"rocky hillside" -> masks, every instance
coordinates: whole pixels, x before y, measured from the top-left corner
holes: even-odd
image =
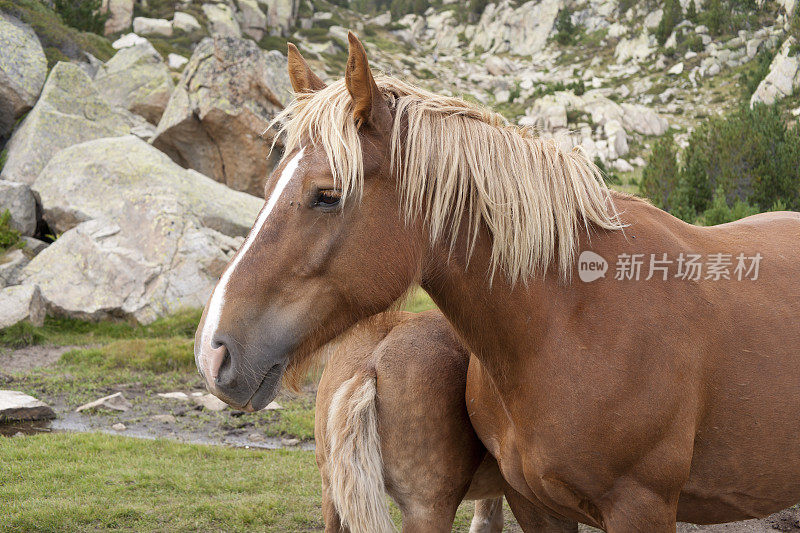
[[[348,28],[362,36],[375,68],[442,93],[461,95],[496,109],[512,123],[534,127],[570,146],[579,145],[607,168],[622,175],[620,187],[633,187],[657,137],[671,131],[680,145],[706,118],[755,102],[775,103],[790,122],[800,115],[800,19],[793,0],[681,0],[634,2],[629,0],[437,1],[321,0],[77,0],[69,12],[44,0],[0,0],[0,214],[0,264],[0,329],[22,320],[40,322],[45,312],[88,318],[129,317],[145,323],[181,307],[202,307],[225,263],[235,250],[259,208],[263,182],[280,155],[281,139],[267,126],[291,97],[285,66],[286,42],[296,43],[323,79],[340,78],[346,58]]]

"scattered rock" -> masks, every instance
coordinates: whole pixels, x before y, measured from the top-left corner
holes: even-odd
[[[131,26],[134,3],[134,0],[103,0],[101,8],[101,12],[107,13],[109,17],[106,21],[104,31],[105,35],[117,33],[129,28]]]
[[[111,428],[115,431],[119,431],[117,432],[125,431],[127,428],[125,424],[121,423],[116,423],[111,426]]]
[[[42,251],[47,248],[48,244],[45,242],[30,236],[22,236],[22,240],[26,246],[24,248],[26,253],[32,257],[38,255]]]
[[[280,34],[284,35],[288,35],[297,15],[299,7],[299,0],[260,0],[260,3],[266,6],[267,20],[268,27],[277,29]]]
[[[133,32],[139,35],[153,35],[167,37],[171,37],[173,33],[173,29],[171,21],[165,19],[161,19],[142,17],[137,17],[133,19]]]
[[[627,160],[620,158],[615,160],[613,164],[614,169],[621,172],[631,172],[635,169]]]
[[[0,215],[8,210],[11,216],[10,223],[11,227],[23,234],[29,236],[35,233],[37,223],[35,198],[28,185],[21,183],[0,180]]]
[[[568,123],[567,118],[567,111],[566,107],[563,103],[559,102],[557,97],[553,95],[546,95],[536,101],[526,114],[533,122],[525,124],[547,131],[552,132],[561,129],[566,128]]]
[[[508,52],[523,56],[537,53],[543,49],[552,30],[561,4],[560,0],[543,0],[539,2],[525,2],[515,8],[502,4],[488,4],[475,27],[474,35],[469,45],[474,49],[479,47],[493,54]],[[434,34],[438,29],[432,27]],[[455,38],[456,46],[459,39]]]
[[[291,88],[286,71],[286,58],[277,51],[263,52],[253,41],[233,38],[206,38],[198,45],[184,71],[159,124],[153,144],[182,166],[194,169],[235,189],[260,196],[266,179],[280,156],[281,140],[276,143],[278,149],[270,152],[275,130],[267,130],[271,120],[291,98]]]
[[[509,69],[506,63],[497,56],[490,56],[486,61],[485,65],[487,70],[490,75],[497,76],[501,76],[505,75],[509,73]]]
[[[189,60],[183,56],[171,52],[168,56],[167,63],[170,69],[176,70],[180,70],[187,64]]]
[[[187,33],[192,33],[201,29],[201,25],[193,15],[184,12],[176,11],[174,14],[172,24],[174,30],[178,30]]]
[[[792,94],[796,88],[800,87],[800,55],[789,55],[796,40],[790,35],[782,45],[780,50],[771,63],[769,72],[759,85],[750,100],[750,105],[760,102],[770,105]]]
[[[206,409],[217,412],[226,409],[229,405],[215,396],[211,394],[205,394],[198,397],[193,397],[193,399],[197,405],[201,406]]]
[[[96,87],[109,103],[125,108],[134,113],[140,115],[153,124],[158,123],[168,102],[174,86],[170,73],[161,56],[149,42],[123,49],[116,53],[105,65],[100,68],[94,79]]]
[[[130,410],[132,407],[131,403],[125,398],[122,392],[119,392],[106,396],[80,406],[74,412],[81,412],[86,410],[95,409],[100,407],[123,412]]]
[[[33,183],[52,156],[66,147],[92,139],[117,136],[129,133],[133,127],[145,121],[123,109],[116,108],[105,101],[87,74],[77,64],[59,62],[51,71],[37,103],[14,133],[7,146],[8,156],[0,178],[28,184]]]
[[[679,75],[683,72],[684,68],[684,64],[683,62],[679,62],[674,65],[667,71],[669,75],[670,74],[675,75]]]
[[[35,182],[34,189],[40,198],[45,218],[53,231],[63,234],[25,267],[22,274],[26,282],[38,284],[46,302],[55,312],[86,319],[130,317],[145,323],[181,308],[203,306],[223,269],[236,249],[249,229],[262,204],[259,198],[231,190],[196,172],[182,169],[161,152],[136,137],[127,136],[92,141],[68,148],[57,154]]]
[[[384,13],[373,18],[370,22],[375,25],[383,27],[389,25],[392,20],[390,10]]]
[[[128,33],[118,39],[112,43],[112,47],[117,50],[134,46],[148,42],[146,39],[134,33]]]
[[[282,406],[275,401],[272,401],[265,407],[261,410],[282,410],[283,408]]]
[[[189,397],[184,392],[176,391],[178,392],[158,393],[159,397],[170,399],[175,399],[184,401],[188,401]]]
[[[18,391],[4,390],[0,390],[0,421],[10,420],[13,421],[22,421],[52,419],[56,417],[54,411],[45,403],[33,397]]]
[[[16,120],[34,105],[42,89],[47,73],[47,62],[41,45],[34,31],[26,24],[11,16],[0,12],[0,72],[0,144],[11,132]]]
[[[236,38],[241,37],[241,30],[239,25],[235,19],[232,9],[226,4],[203,4],[202,8],[205,15],[208,20],[208,29],[212,36],[225,37],[232,37]]]
[[[264,436],[265,435],[263,435],[259,433],[252,433],[247,436],[249,441],[254,442],[263,442],[266,440]]]
[[[241,30],[246,34],[252,37],[256,40],[260,40],[266,32],[267,26],[267,16],[260,10],[257,0],[237,0],[238,10],[237,17]]]
[[[634,61],[639,62],[649,57],[655,51],[655,42],[654,37],[646,33],[643,33],[632,39],[624,38],[620,40],[615,49],[614,56],[617,63],[620,64],[630,61]]]
[[[287,447],[295,446],[299,445],[301,441],[299,439],[293,438],[282,438],[280,443],[284,446],[289,446]]]
[[[0,288],[13,285],[18,285],[22,269],[31,261],[22,250],[18,248],[6,251],[3,255],[0,255]],[[0,311],[0,315],[4,312]]]
[[[655,111],[643,105],[636,104],[622,103],[621,107],[624,113],[623,118],[623,124],[628,129],[645,135],[661,136],[669,129],[669,123]]]
[[[152,421],[169,424],[173,424],[177,421],[175,417],[171,414],[159,414],[151,417]]]
[[[25,321],[37,326],[43,325],[45,314],[45,309],[39,287],[29,284],[11,286],[0,289],[0,329],[6,328]]]

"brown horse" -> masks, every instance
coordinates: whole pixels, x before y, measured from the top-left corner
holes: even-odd
[[[384,496],[387,492],[400,507],[405,532],[450,532],[458,506],[463,499],[478,500],[470,533],[497,533],[503,529],[502,495],[503,481],[496,462],[481,443],[470,423],[464,399],[469,355],[439,311],[429,311],[421,314],[390,312],[362,321],[334,342],[318,388],[315,419],[316,454],[323,485],[323,511],[327,532],[379,533],[394,530]]]
[[[471,411],[473,424],[515,493],[505,492],[517,518],[542,512],[617,532],[675,532],[676,519],[707,524],[762,516],[800,501],[800,283],[800,215],[786,212],[757,215],[731,224],[705,228],[689,225],[637,198],[608,192],[593,165],[579,152],[564,152],[552,143],[508,126],[499,116],[456,99],[438,96],[390,78],[373,78],[362,44],[352,35],[345,79],[325,87],[292,48],[289,71],[298,97],[285,111],[286,156],[267,185],[267,202],[252,231],[216,286],[197,332],[196,358],[211,391],[234,405],[257,410],[275,395],[285,369],[289,381],[308,364],[312,350],[363,318],[386,309],[416,280],[431,296],[483,368],[469,378],[482,409]]]

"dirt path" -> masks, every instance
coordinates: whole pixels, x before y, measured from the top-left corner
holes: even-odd
[[[3,353],[0,353],[0,374],[8,374],[22,372],[27,372],[38,367],[48,367],[58,361],[63,354],[77,348],[86,348],[86,346],[57,346],[35,345],[33,346],[12,350],[0,348]]]

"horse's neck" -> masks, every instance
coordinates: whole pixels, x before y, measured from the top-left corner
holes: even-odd
[[[529,335],[537,336],[537,330],[547,328],[548,309],[558,282],[556,273],[552,272],[532,280],[526,285],[520,282],[513,288],[502,272],[496,271],[491,286],[489,282],[491,245],[488,236],[480,235],[473,254],[466,262],[466,246],[457,245],[453,253],[445,245],[431,251],[423,268],[422,285],[445,315],[471,350],[493,376],[505,375],[514,352],[518,350],[519,332],[524,331]]]

